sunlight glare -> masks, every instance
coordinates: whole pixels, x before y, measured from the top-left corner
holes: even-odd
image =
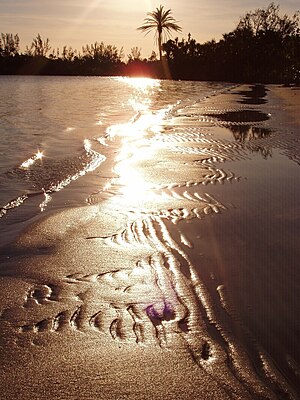
[[[91,148],[91,144],[89,140],[87,139],[85,139],[84,142],[84,148],[87,153],[90,152]]]
[[[95,170],[106,158],[105,156],[92,149],[91,143],[89,139],[85,139],[83,143],[84,145],[85,152],[92,156],[93,160],[90,163],[86,168],[87,169],[80,172],[84,174],[87,172],[90,172]]]
[[[121,185],[120,191],[123,196],[124,202],[132,205],[140,203],[144,203],[146,201],[150,201],[154,199],[155,194],[151,191],[152,187],[150,183],[146,181],[144,177],[139,170],[134,167],[134,165],[131,166],[126,163],[127,165],[120,163],[116,169],[116,171],[120,173],[120,176],[118,180]]]
[[[34,154],[34,156],[23,162],[20,166],[20,168],[25,169],[29,168],[29,167],[35,163],[35,161],[40,160],[41,160],[43,156],[43,152],[42,152],[38,150],[36,154]]]
[[[118,77],[117,79],[135,89],[133,96],[129,99],[128,103],[136,113],[132,119],[127,123],[112,125],[106,129],[106,138],[111,139],[117,137],[121,138],[121,148],[116,158],[117,164],[114,171],[119,175],[117,181],[120,187],[119,189],[122,196],[122,200],[127,204],[135,205],[151,201],[155,201],[157,195],[153,191],[153,186],[141,172],[140,163],[152,159],[157,146],[149,140],[146,136],[150,136],[161,132],[161,127],[166,114],[170,108],[152,111],[150,107],[153,100],[150,96],[153,94],[152,89],[160,87],[160,81],[148,78],[136,78]]]
[[[132,119],[129,123],[112,125],[106,129],[106,133],[107,137],[111,139],[117,136],[120,137],[131,138],[129,137],[139,138],[144,137],[149,132],[157,133],[160,132],[160,126],[163,122],[165,115],[168,111],[168,109],[163,109],[158,112],[154,113],[150,112],[144,112],[138,111],[136,115]],[[143,109],[144,105],[138,105],[136,102],[134,106],[139,107]]]
[[[160,81],[156,79],[148,78],[144,78],[140,77],[136,78],[126,77],[120,77],[116,78],[118,81],[123,82],[130,86],[134,87],[137,90],[142,92],[146,92],[150,89],[161,86],[160,85]]]
[[[43,188],[42,191],[43,189],[44,198],[43,202],[40,203],[39,207],[41,211],[41,212],[45,211],[45,209],[48,204],[52,199],[52,198],[49,193],[47,193]]]

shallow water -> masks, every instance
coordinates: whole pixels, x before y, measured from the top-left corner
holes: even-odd
[[[219,83],[175,82],[119,78],[27,78],[2,77],[0,81],[1,89],[15,97],[2,104],[1,178],[1,242],[8,243],[26,226],[46,215],[54,214],[48,225],[44,221],[21,239],[20,260],[12,247],[5,248],[0,277],[18,278],[24,305],[12,306],[8,295],[0,321],[13,327],[11,336],[17,335],[16,343],[43,343],[48,334],[66,330],[105,333],[109,340],[132,345],[152,343],[163,349],[182,345],[195,364],[210,375],[227,394],[237,393],[242,398],[297,399],[300,356],[297,341],[299,334],[298,314],[300,213],[299,168],[299,131],[279,130],[274,115],[276,108],[263,87],[242,89]],[[73,223],[75,228],[69,240],[68,228]],[[89,206],[73,213],[72,207]],[[54,216],[59,209],[66,211],[60,216]],[[3,284],[3,293],[10,291]],[[11,347],[14,341],[6,338]]]
[[[119,150],[117,140],[101,144],[101,140],[107,135],[118,136],[118,124],[127,124],[131,130],[130,122],[138,117],[144,126],[162,122],[166,114],[209,95],[213,95],[228,85],[216,83],[177,82],[169,81],[164,82],[139,79],[79,77],[2,77],[0,79],[0,91],[2,100],[0,106],[1,125],[0,130],[0,175],[1,241],[9,238],[8,233],[17,234],[23,226],[23,221],[27,221],[43,212],[84,204],[89,194],[105,185],[107,179],[112,173],[103,162],[108,156],[108,163],[114,162],[115,152]],[[117,132],[109,133],[112,125]],[[63,196],[57,194],[63,189]],[[98,183],[95,188],[95,179]]]

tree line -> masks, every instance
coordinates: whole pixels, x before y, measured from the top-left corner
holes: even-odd
[[[18,34],[2,33],[0,39],[0,74],[47,75],[96,75],[103,76],[107,75],[148,76],[158,78],[167,78],[191,80],[213,80],[237,82],[290,83],[299,83],[300,75],[300,43],[299,12],[291,16],[280,14],[280,7],[272,2],[267,8],[248,12],[241,18],[234,30],[226,34],[218,41],[213,40],[200,44],[188,34],[187,39],[170,39],[171,30],[180,33],[181,29],[172,16],[170,10],[164,10],[163,6],[148,14],[139,30],[147,33],[153,30],[156,35],[159,52],[159,60],[154,51],[148,59],[142,59],[141,50],[137,47],[133,47],[125,63],[123,49],[97,42],[82,47],[81,52],[65,45],[62,50],[51,48],[49,39],[43,40],[39,33],[22,54],[20,50],[20,40]]]
[[[123,58],[122,49],[120,51],[114,46],[96,42],[90,45],[83,46],[81,53],[69,46],[64,46],[62,50],[51,48],[49,39],[43,40],[40,34],[33,40],[30,47],[26,46],[25,52],[21,53],[19,45],[20,41],[18,34],[2,33],[0,40],[0,74],[7,74],[40,75],[111,75],[118,74],[122,65],[122,56]]]
[[[224,35],[220,41],[212,40],[203,44],[198,43],[189,36],[186,42],[183,38],[179,43],[178,39],[168,41],[163,46],[172,76],[176,79],[198,79],[240,82],[288,83],[295,82],[299,83],[300,73],[300,42],[299,13],[297,12],[291,17],[287,15],[280,16],[279,7],[272,3],[265,9],[260,9],[248,13],[240,19],[239,23],[233,31]]]

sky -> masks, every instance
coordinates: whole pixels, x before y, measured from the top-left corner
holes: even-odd
[[[141,48],[142,56],[148,58],[153,50],[157,51],[152,33],[146,36],[135,29],[142,24],[147,12],[152,11],[161,4],[167,9],[171,9],[174,17],[182,28],[182,33],[176,33],[172,36],[186,39],[189,33],[199,44],[212,39],[218,40],[222,38],[222,34],[232,31],[236,26],[241,16],[244,16],[246,12],[265,7],[270,4],[271,0],[229,0],[225,1],[217,0],[79,0],[0,0],[0,27],[2,33],[19,33],[21,50],[25,50],[26,45],[30,46],[31,42],[39,33],[43,39],[49,38],[52,49],[61,48],[65,45],[70,46],[80,51],[84,45],[102,41],[106,44],[114,45],[119,49],[123,47],[125,57],[129,54],[132,47]],[[274,4],[280,4],[281,13],[291,15],[300,8],[298,0],[282,0]]]

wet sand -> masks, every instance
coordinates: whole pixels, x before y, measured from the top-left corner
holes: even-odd
[[[279,86],[272,86],[272,90],[273,90],[275,95],[281,98],[284,103],[284,109],[288,111],[291,116],[295,121],[295,123],[299,123],[299,114],[300,108],[299,95],[300,87],[296,87],[298,86],[288,88]]]
[[[299,284],[298,262],[299,258],[300,216],[299,168],[300,150],[299,91],[292,88],[241,85],[181,110],[155,133],[143,139],[135,136],[123,139],[118,160],[113,167],[115,176],[104,190],[90,196],[87,206],[63,212],[38,221],[21,235],[16,242],[1,249],[0,294],[1,398],[44,399],[296,399],[299,395],[299,325],[297,321]]]

